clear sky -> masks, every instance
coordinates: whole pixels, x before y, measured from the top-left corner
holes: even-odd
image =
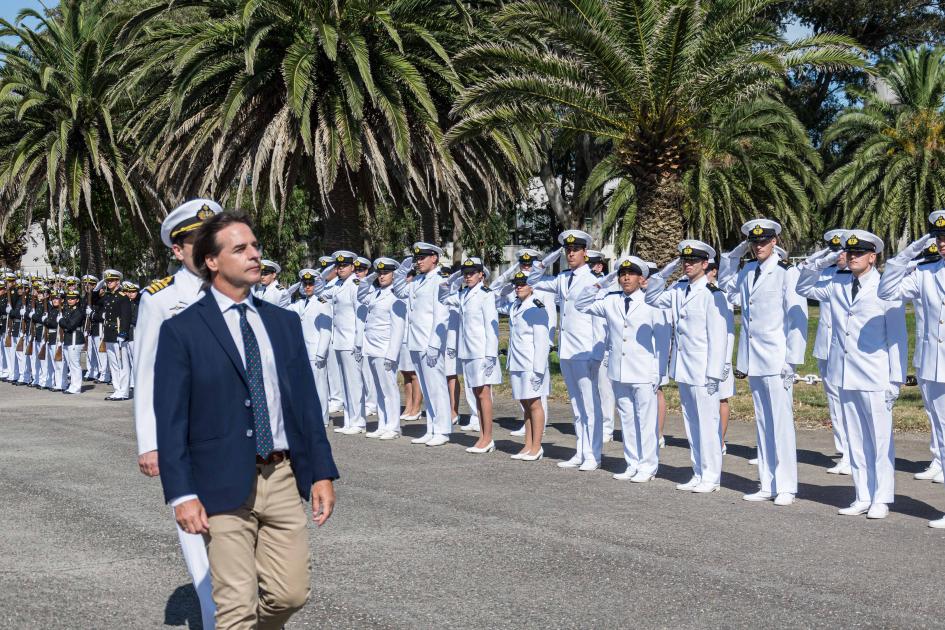
[[[43,7],[39,0],[0,0],[0,18],[13,22],[19,12],[25,8],[32,8],[41,11]],[[42,0],[47,7],[51,7],[58,4],[58,0]]]

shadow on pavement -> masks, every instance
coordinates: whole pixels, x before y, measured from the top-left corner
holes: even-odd
[[[202,630],[203,628],[198,597],[191,583],[177,587],[170,596],[165,606],[164,619],[164,625],[171,626],[185,626],[191,630]]]

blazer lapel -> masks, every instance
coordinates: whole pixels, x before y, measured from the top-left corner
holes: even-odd
[[[753,294],[758,287],[764,282],[766,277],[770,272],[770,268],[767,270],[764,269],[761,262],[757,263],[762,268],[761,272],[756,281],[754,279],[754,270],[748,273],[749,290],[749,294]]]
[[[199,312],[213,335],[226,353],[244,382],[249,386],[242,359],[234,342],[221,312],[211,292],[207,291],[199,303],[202,307]]]
[[[630,318],[630,316],[638,307],[641,301],[636,297],[630,300],[629,306],[624,315],[625,320]],[[623,303],[621,303],[619,308],[623,308]],[[621,302],[624,298],[621,298]]]

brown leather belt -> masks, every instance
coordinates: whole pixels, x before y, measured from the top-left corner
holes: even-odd
[[[258,455],[256,457],[257,463],[267,465],[280,463],[285,460],[289,459],[289,451],[273,451],[268,457],[264,458]]]

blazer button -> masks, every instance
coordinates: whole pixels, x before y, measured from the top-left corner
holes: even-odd
[[[253,430],[250,429],[246,431],[246,436],[248,437],[252,437],[253,435]]]
[[[244,406],[248,408],[251,407],[251,400],[249,399],[245,399],[244,402]]]

